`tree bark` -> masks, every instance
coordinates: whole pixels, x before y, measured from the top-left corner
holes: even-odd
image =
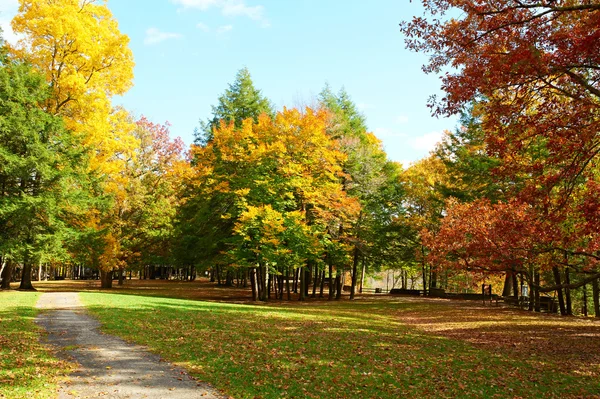
[[[329,295],[328,296],[328,300],[333,300],[335,291],[333,277],[333,265],[328,256],[329,279],[328,284]]]
[[[294,294],[298,293],[299,278],[300,270],[301,269],[297,268],[295,269],[294,270],[293,289]]]
[[[259,264],[260,268],[260,277],[259,296],[261,301],[267,301],[268,297],[267,286],[267,281],[268,277],[267,274],[266,265],[262,264]]]
[[[532,288],[534,291],[534,308],[535,312],[540,312],[540,294],[539,287],[540,279],[540,275],[538,271],[537,270],[534,274],[535,278],[534,277],[535,283],[535,284]]]
[[[362,293],[363,291],[364,284],[365,274],[366,265],[364,255],[362,258],[362,268],[361,275],[360,288],[359,292]]]
[[[314,270],[314,277],[312,293],[311,297],[314,298],[316,297],[316,293],[318,285],[319,280],[319,276],[320,274],[318,269],[318,265],[319,264],[315,263]]]
[[[427,295],[427,283],[426,270],[426,266],[423,262],[422,267],[422,275],[423,291],[423,295]]]
[[[304,277],[306,281],[304,284],[305,293],[305,297],[306,299],[309,295],[310,286],[311,276],[311,269],[310,265],[307,265],[305,268],[304,273]]]
[[[336,300],[340,300],[341,298],[343,286],[342,288],[342,279],[341,270],[338,270],[336,274],[335,282],[336,288],[336,294],[335,298]]]
[[[572,307],[571,296],[570,288],[566,287],[568,288],[565,288],[566,310],[566,314],[569,315],[573,315]],[[570,272],[568,267],[566,267],[565,270],[565,284],[569,285],[570,283]]]
[[[596,318],[600,318],[600,292],[598,279],[592,281],[592,288],[593,296],[594,310],[595,316]]]
[[[250,271],[250,279],[252,294],[252,298],[253,302],[258,300],[257,289],[256,268],[251,268]]]
[[[511,277],[512,272],[507,270],[505,274],[504,285],[502,295],[504,297],[508,297],[510,296],[513,289],[512,284],[513,286],[513,282],[512,275]]]
[[[290,276],[290,266],[286,266],[286,285],[287,297],[289,301],[291,301]]]
[[[300,267],[298,275],[300,280],[299,279],[300,288],[299,301],[304,301],[305,299],[305,288],[306,282],[304,270],[304,267]]]
[[[324,269],[321,273],[320,281],[319,298],[323,298],[324,296],[324,286],[326,274],[325,270]]]
[[[31,291],[35,290],[32,284],[32,265],[29,261],[25,261],[27,262],[24,262],[20,285],[18,290],[27,290]]]
[[[557,291],[558,298],[559,302],[559,306],[561,315],[566,315],[566,310],[565,303],[563,295],[563,291],[562,288],[558,288]],[[559,267],[553,267],[553,271],[555,282],[557,286],[561,286],[561,279],[560,272],[558,268]]]
[[[104,289],[111,289],[113,284],[113,271],[107,271],[101,270],[100,272],[101,288]]]
[[[356,287],[357,279],[359,256],[359,250],[357,246],[355,246],[354,250],[353,259],[352,274],[351,285],[350,300],[354,300],[355,296],[355,291]]]
[[[11,289],[10,284],[12,279],[13,265],[11,261],[5,261],[4,264],[4,268],[2,269],[1,278],[2,280],[0,284],[0,289],[5,290],[9,290]]]
[[[119,267],[118,272],[118,285],[121,286],[124,284],[124,269],[123,267]]]
[[[583,303],[582,312],[585,317],[589,316],[588,315],[588,311],[587,300],[588,300],[587,295],[587,285],[584,285],[583,288]]]

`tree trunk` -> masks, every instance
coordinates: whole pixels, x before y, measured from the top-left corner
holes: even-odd
[[[512,284],[513,286],[512,272],[510,271],[506,271],[505,275],[503,291],[502,292],[502,296],[504,297],[508,297],[510,296],[513,289]]]
[[[24,262],[21,278],[21,282],[19,288],[19,290],[35,290],[32,284],[32,264],[28,261]]]
[[[124,284],[124,269],[123,267],[119,267],[118,272],[118,285],[121,286]]]
[[[13,269],[13,265],[11,261],[4,261],[4,266],[1,273],[1,278],[0,289],[5,290],[10,290],[10,285],[12,278]]]
[[[297,268],[295,269],[294,270],[293,289],[294,294],[298,293],[298,287],[300,270],[301,269]]]
[[[287,291],[288,297],[288,301],[291,301],[292,299],[292,293],[290,289],[290,268],[291,267],[287,266],[285,268],[285,290]]]
[[[517,273],[513,271],[511,274],[512,279],[513,291],[513,295],[516,300],[518,300],[519,294],[519,287],[517,277]]]
[[[101,288],[104,289],[110,289],[112,288],[113,280],[113,271],[107,271],[101,270],[100,272]]]
[[[304,301],[305,299],[305,286],[306,282],[304,270],[304,267],[300,267],[298,275],[299,275],[299,282],[300,288],[299,301]]]
[[[425,250],[424,246],[421,246],[421,254],[423,259],[422,262],[422,275],[423,291],[423,295],[427,295],[427,270],[425,260]]]
[[[335,298],[336,300],[340,300],[341,299],[342,291],[342,278],[340,270],[338,270],[336,274],[335,282],[336,290],[336,294]]]
[[[328,300],[333,300],[335,291],[333,277],[333,266],[329,259],[328,260],[329,274],[328,289],[329,291]]]
[[[600,292],[598,279],[592,281],[592,288],[593,296],[594,310],[595,316],[596,318],[600,318]]]
[[[539,272],[536,271],[534,274],[535,278],[535,283],[533,287],[532,288],[534,291],[534,308],[535,312],[540,312],[540,295],[539,288],[540,280],[540,276]]]
[[[251,268],[250,271],[250,279],[252,294],[252,298],[253,302],[258,300],[257,288],[256,269],[257,268]]]
[[[306,299],[309,295],[310,286],[311,278],[311,269],[310,265],[307,265],[304,270],[304,277],[306,281],[304,284],[305,293],[305,297]]]
[[[558,298],[559,302],[559,306],[561,315],[566,315],[565,300],[564,302],[563,292],[562,288],[558,288],[557,291]],[[561,284],[561,279],[560,272],[557,266],[552,268],[556,285],[560,286]]]
[[[314,277],[312,294],[312,298],[315,298],[318,285],[319,279],[320,274],[318,268],[318,264],[315,263],[314,272]]]
[[[359,251],[357,246],[355,246],[354,250],[353,259],[352,274],[351,285],[350,300],[353,300],[355,297],[355,291],[356,287],[357,279],[359,256]]]
[[[319,298],[323,298],[324,296],[324,286],[326,274],[325,270],[324,269],[321,273],[320,282],[320,289]]]
[[[267,274],[266,265],[263,264],[259,264],[260,270],[260,277],[259,296],[261,301],[267,301],[268,297],[268,295],[267,288],[268,290],[267,282],[268,278]]]
[[[42,281],[42,274],[43,276],[42,268],[42,264],[43,263],[39,262],[38,267],[38,279],[36,280],[41,281]]]
[[[422,275],[423,291],[423,295],[426,295],[427,293],[427,275],[426,266],[424,262],[422,265]]]
[[[430,280],[429,285],[430,289],[437,289],[437,272],[433,271],[430,267]]]
[[[361,275],[360,288],[359,292],[362,293],[363,291],[365,275],[366,264],[364,256],[362,258],[362,268]]]
[[[573,315],[571,297],[571,293],[569,288],[565,288],[566,309],[566,314],[569,315]],[[570,274],[569,269],[567,266],[565,269],[565,284],[569,285],[570,283]]]
[[[587,300],[588,300],[587,295],[587,284],[583,285],[583,303],[582,312],[585,317],[589,316],[588,315],[588,311]]]

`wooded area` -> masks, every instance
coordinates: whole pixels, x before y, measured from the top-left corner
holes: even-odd
[[[445,97],[430,103],[435,115],[461,115],[461,125],[446,134],[433,153],[406,168],[390,160],[347,91],[325,86],[310,107],[276,109],[253,84],[248,68],[241,69],[196,132],[196,141],[188,150],[180,139],[170,139],[169,128],[111,105],[111,97],[125,93],[133,84],[133,54],[105,2],[20,0],[21,7],[11,26],[22,37],[17,44],[3,44],[0,62],[0,255],[2,290],[18,277],[21,289],[32,290],[34,279],[99,278],[104,289],[127,278],[192,280],[206,273],[218,284],[250,287],[253,300],[322,298],[340,299],[345,286],[353,300],[366,277],[388,269],[398,272],[401,289],[420,289],[426,294],[469,290],[480,292],[481,284],[494,284],[505,298],[528,297],[528,309],[539,311],[545,294],[556,296],[561,314],[600,314],[598,280],[600,276],[600,182],[598,177],[600,108],[600,6],[592,1],[557,1],[527,2],[424,1],[425,15],[400,24],[408,48],[431,56],[424,72],[441,75]]]

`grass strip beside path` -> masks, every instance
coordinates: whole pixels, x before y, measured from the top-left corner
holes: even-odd
[[[596,378],[557,371],[560,359],[550,367],[540,367],[497,351],[490,351],[475,347],[463,341],[441,337],[404,325],[395,314],[410,309],[410,303],[361,304],[346,302],[302,306],[294,305],[280,305],[258,306],[100,293],[82,293],[81,297],[91,312],[102,321],[104,331],[147,346],[168,360],[187,368],[191,374],[238,399],[249,398],[396,398],[400,397],[427,398],[482,397],[490,398],[591,397],[600,395],[600,387]],[[426,310],[435,312],[435,306]]]
[[[0,293],[0,397],[9,398],[55,398],[57,389],[57,378],[64,375],[68,369],[68,364],[57,359],[40,342],[41,329],[35,325],[34,320],[38,312],[35,305],[41,293],[9,291]]]

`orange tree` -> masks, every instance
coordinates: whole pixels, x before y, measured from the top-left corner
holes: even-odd
[[[553,281],[548,288],[558,291],[562,313],[569,313],[562,300],[562,293],[592,281],[597,288],[598,269],[596,265],[598,256],[593,237],[597,235],[598,224],[594,223],[597,206],[589,195],[598,178],[596,172],[600,142],[597,134],[600,123],[599,55],[596,50],[600,43],[600,4],[587,1],[496,1],[492,2],[435,0],[423,2],[426,14],[401,25],[409,48],[430,54],[430,61],[424,68],[426,72],[445,72],[442,79],[446,97],[431,104],[436,114],[451,114],[460,112],[475,99],[481,111],[481,124],[487,153],[503,161],[492,172],[506,181],[517,182],[508,194],[516,200],[490,206],[490,212],[501,212],[500,206],[513,206],[516,213],[525,206],[533,212],[536,228],[530,240],[528,259],[536,259],[537,266],[552,272]],[[578,282],[570,281],[569,271],[579,272]],[[466,246],[470,232],[462,238]]]

